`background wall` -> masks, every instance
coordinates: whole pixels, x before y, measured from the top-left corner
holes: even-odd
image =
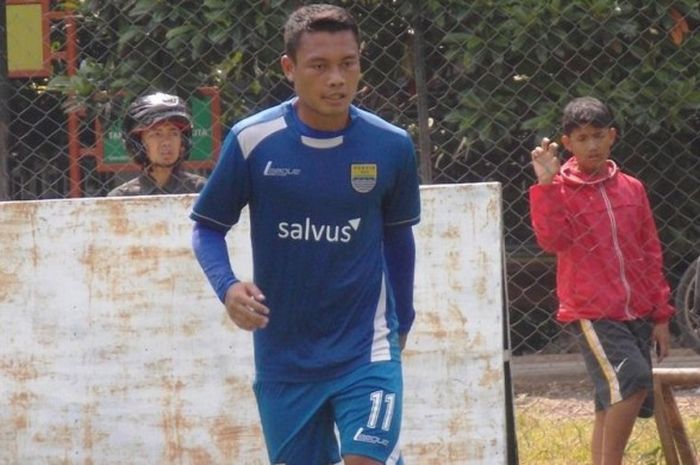
[[[229,320],[191,254],[189,212],[194,196],[171,196],[122,199],[55,200],[0,203],[0,233],[5,245],[0,261],[0,447],[0,464],[262,464],[266,463],[257,412],[250,387],[253,375],[251,334],[237,329]],[[423,219],[417,228],[416,322],[405,353],[406,384],[403,441],[407,463],[426,465],[506,463],[506,396],[503,351],[501,240],[502,236],[500,187],[497,183],[422,187]],[[230,251],[239,276],[251,276],[247,218],[229,234]]]

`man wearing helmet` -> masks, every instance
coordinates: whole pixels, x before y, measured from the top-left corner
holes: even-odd
[[[157,92],[137,98],[129,107],[123,123],[122,134],[127,150],[134,160],[143,169],[140,175],[110,191],[107,196],[121,196],[179,194],[200,192],[206,181],[204,177],[181,170],[181,163],[188,157],[191,143],[192,120],[186,103],[178,96]]]

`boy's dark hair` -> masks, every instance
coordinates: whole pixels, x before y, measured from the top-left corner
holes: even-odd
[[[562,121],[563,133],[568,136],[575,129],[589,124],[597,128],[613,127],[614,123],[614,117],[609,107],[598,99],[591,97],[581,97],[571,100],[565,107],[563,111]]]
[[[357,23],[349,12],[345,8],[327,4],[313,4],[301,7],[292,13],[285,24],[284,29],[284,36],[285,54],[294,60],[302,34],[306,32],[331,32],[350,31],[354,34],[359,47],[359,29]]]

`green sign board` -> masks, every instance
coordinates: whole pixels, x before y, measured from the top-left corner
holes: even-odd
[[[105,135],[104,142],[104,155],[103,162],[109,164],[118,164],[131,162],[130,158],[127,153],[121,136],[121,122],[115,122],[108,130]]]
[[[208,97],[196,97],[190,99],[190,103],[193,119],[192,147],[189,160],[194,161],[204,161],[211,160],[213,156],[213,133],[212,129],[213,121],[211,109],[211,99]]]
[[[188,161],[208,161],[214,158],[213,119],[211,101],[211,97],[205,96],[197,96],[190,98],[189,103],[193,118],[192,147]],[[132,162],[127,152],[121,134],[122,121],[116,121],[107,131],[104,138],[104,151],[103,164],[123,164]]]

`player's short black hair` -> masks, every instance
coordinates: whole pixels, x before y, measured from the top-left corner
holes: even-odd
[[[604,128],[614,126],[614,117],[609,107],[597,98],[586,96],[571,100],[564,108],[561,122],[564,134],[569,136],[574,129],[590,124],[597,128]]]
[[[359,47],[360,42],[358,25],[352,15],[345,9],[338,6],[327,4],[311,4],[299,8],[292,13],[287,20],[284,27],[284,38],[285,54],[295,60],[299,43],[303,33],[310,32],[332,32],[351,31],[354,35],[357,41]]]

